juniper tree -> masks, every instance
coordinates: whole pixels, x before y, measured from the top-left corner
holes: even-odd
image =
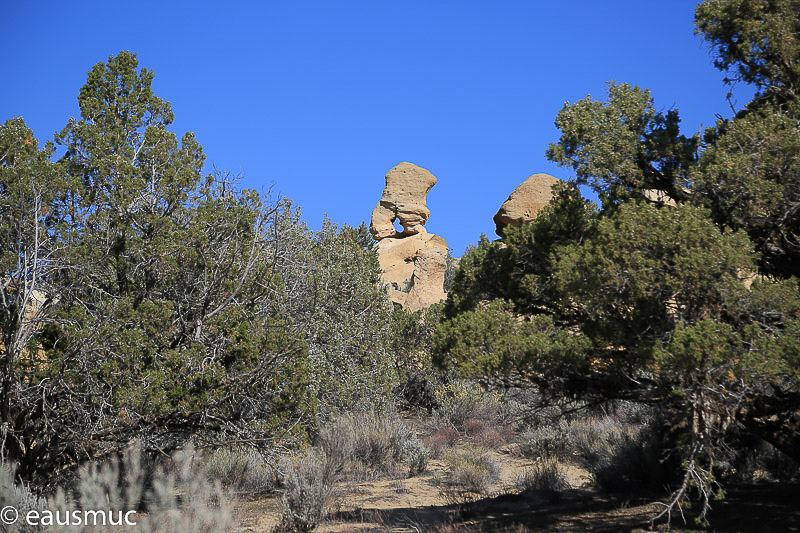
[[[59,258],[60,244],[57,239],[63,220],[57,199],[66,182],[60,177],[58,167],[49,160],[54,150],[51,142],[41,148],[22,118],[12,118],[0,126],[0,271],[0,407],[0,441],[4,443],[0,451],[0,458],[16,462],[26,450],[18,430],[32,414],[28,411],[19,409],[23,392],[34,371],[41,362],[41,353],[32,347],[54,302],[53,274],[63,265]]]
[[[531,223],[508,229],[502,243],[484,240],[462,262],[445,307],[445,319],[435,333],[435,361],[491,383],[534,385],[550,399],[566,396],[592,402],[624,399],[659,405],[671,411],[672,446],[683,460],[683,475],[664,511],[669,515],[695,489],[703,502],[702,519],[717,488],[716,458],[730,431],[750,431],[800,462],[800,295],[797,282],[800,190],[798,178],[797,45],[795,38],[800,11],[797,1],[710,0],[698,5],[696,24],[717,52],[716,65],[758,88],[757,98],[731,120],[723,120],[700,136],[686,137],[678,131],[678,111],[658,112],[646,89],[612,83],[606,103],[588,98],[563,107],[555,121],[562,134],[546,153],[552,160],[575,171],[575,183],[557,192],[555,200]],[[598,192],[604,206],[598,211],[579,198],[575,184],[589,184]],[[646,198],[645,189],[665,190],[678,204],[672,207]]]
[[[70,186],[58,187],[60,176],[38,171],[44,162],[26,165],[30,181],[52,198],[62,222],[57,231],[44,232],[58,246],[46,248],[56,261],[46,278],[51,305],[25,356],[37,361],[17,383],[16,395],[11,398],[11,429],[21,476],[50,479],[79,462],[113,454],[139,439],[146,450],[168,452],[190,439],[206,446],[233,441],[261,447],[304,437],[317,410],[310,391],[306,339],[281,315],[279,304],[284,290],[275,267],[284,243],[274,237],[282,209],[254,191],[239,190],[223,175],[203,175],[203,150],[190,132],[180,139],[168,128],[174,118],[169,104],[152,93],[152,72],[139,68],[134,54],[123,52],[93,67],[78,97],[82,117],[72,120],[55,138],[65,149],[62,180]]]

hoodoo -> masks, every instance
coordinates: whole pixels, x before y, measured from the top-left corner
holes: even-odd
[[[404,161],[391,169],[385,176],[385,186],[380,201],[372,213],[370,232],[378,242],[378,251],[383,280],[389,284],[389,298],[409,311],[415,311],[445,299],[444,284],[448,246],[442,237],[428,233],[424,227],[430,213],[426,205],[426,195],[438,181],[428,170]],[[394,225],[398,219],[403,231],[398,231]]]

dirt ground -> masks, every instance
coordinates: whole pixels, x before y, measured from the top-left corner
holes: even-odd
[[[532,462],[506,453],[493,452],[502,467],[501,480],[492,487],[488,497],[460,509],[443,501],[432,479],[446,468],[441,461],[431,461],[426,472],[414,478],[344,483],[337,486],[337,495],[330,518],[316,530],[322,533],[365,532],[410,532],[437,531],[444,533],[475,531],[573,531],[614,532],[663,531],[669,529],[662,523],[653,525],[650,520],[657,512],[656,495],[636,497],[608,497],[593,490],[586,472],[574,466],[567,467],[566,475],[570,488],[555,495],[532,492],[518,494],[514,486],[515,478]],[[730,487],[725,499],[714,503],[710,517],[711,527],[697,527],[687,509],[687,526],[680,517],[673,518],[670,531],[756,532],[761,533],[800,532],[800,482],[788,483],[767,483]],[[278,522],[276,498],[249,498],[243,496],[235,511],[240,524],[237,533],[268,533]]]

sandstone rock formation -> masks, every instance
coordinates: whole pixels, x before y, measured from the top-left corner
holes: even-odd
[[[391,169],[386,175],[386,184],[380,201],[372,214],[370,231],[378,243],[379,262],[382,270],[382,279],[389,284],[389,298],[409,311],[415,311],[445,299],[444,282],[448,249],[446,241],[441,237],[428,233],[423,226],[431,213],[426,206],[426,196],[437,180],[429,171],[405,161]],[[393,224],[397,218],[404,230],[398,233]]]
[[[505,201],[493,218],[496,226],[496,233],[502,237],[504,228],[508,225],[519,225],[521,219],[525,221],[534,220],[539,210],[549,203],[553,196],[551,190],[552,186],[561,181],[554,177],[546,174],[534,174],[528,178],[513,191]]]
[[[427,170],[411,163],[403,162],[391,169],[385,176],[386,185],[379,203],[372,214],[370,231],[377,240],[398,235],[393,223],[398,218],[403,228],[402,235],[413,235],[424,231],[423,226],[431,214],[426,205],[426,195],[436,183],[436,178]]]
[[[676,204],[675,200],[669,196],[667,192],[662,190],[656,189],[645,189],[644,192],[644,196],[649,202],[662,205],[670,206],[674,207]]]
[[[415,311],[429,306],[445,299],[444,284],[448,246],[443,238],[426,232],[406,237],[381,239],[378,244],[379,261],[382,271],[382,279],[389,284],[389,298],[409,311]]]

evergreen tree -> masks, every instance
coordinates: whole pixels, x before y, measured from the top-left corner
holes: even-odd
[[[55,301],[28,349],[28,357],[37,357],[35,368],[20,381],[10,409],[16,417],[12,429],[22,476],[49,479],[80,462],[114,454],[138,438],[145,450],[169,451],[190,438],[208,446],[233,440],[261,447],[304,437],[318,411],[310,387],[308,347],[302,334],[281,314],[280,303],[285,291],[275,266],[283,242],[273,237],[283,210],[252,191],[240,191],[224,176],[203,176],[203,151],[190,132],[180,140],[168,128],[173,118],[169,104],[152,94],[152,72],[139,68],[134,54],[123,52],[93,67],[79,96],[81,119],[72,119],[56,140],[67,149],[62,159],[66,186],[31,165],[27,170],[39,189],[47,191],[62,220],[57,232],[44,232],[58,247],[48,248],[58,269],[48,271],[48,297]]]
[[[798,168],[797,42],[800,2],[792,1],[707,0],[698,6],[696,24],[717,52],[716,66],[733,72],[732,79],[757,84],[756,99],[730,121],[721,121],[699,138],[680,135],[678,111],[657,112],[646,89],[611,83],[607,103],[588,98],[563,108],[555,121],[563,135],[546,153],[550,159],[574,170],[577,184],[591,184],[603,202],[598,212],[579,199],[576,188],[559,190],[554,201],[531,223],[507,229],[502,242],[482,241],[462,262],[434,340],[435,361],[471,376],[502,384],[533,384],[550,399],[568,397],[600,402],[621,399],[660,405],[675,413],[670,422],[685,473],[664,513],[682,503],[694,487],[703,500],[702,519],[717,488],[716,459],[731,431],[749,431],[800,462],[800,295],[798,289],[800,192]],[[678,205],[668,205],[644,193],[650,188],[665,192]]]

